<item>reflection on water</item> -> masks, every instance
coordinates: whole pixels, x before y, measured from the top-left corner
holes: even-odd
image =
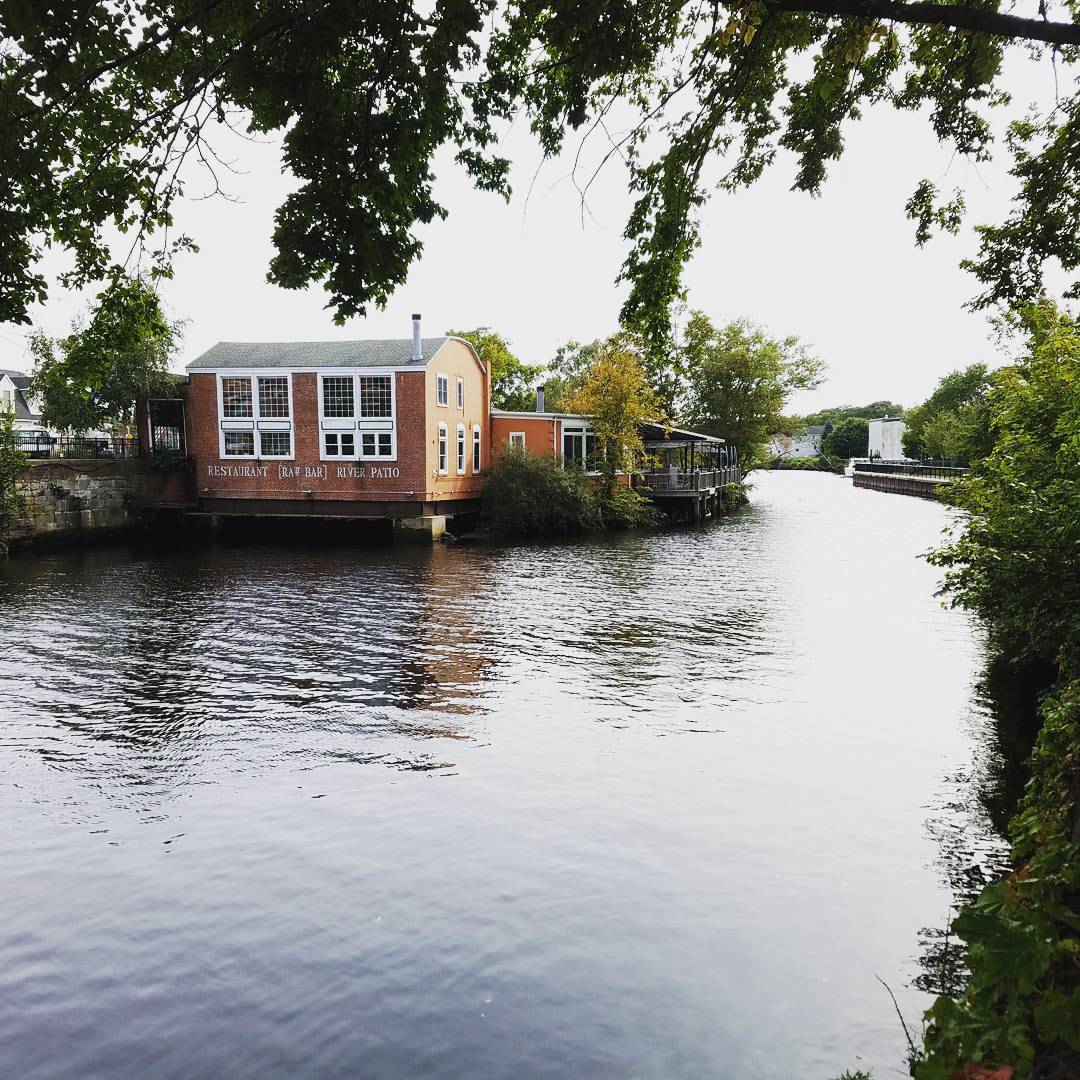
[[[889,981],[910,1020],[956,971],[939,927],[957,897],[1000,864],[1003,849],[979,794],[1000,767],[989,713],[975,692],[982,655],[966,618],[933,600],[934,572],[915,557],[935,542],[947,511],[931,503],[859,490],[831,475],[766,474],[746,512],[706,529],[551,546],[361,549],[268,545],[161,553],[114,551],[15,560],[3,568],[0,637],[0,856],[0,997],[0,1063],[10,1076],[828,1077],[854,1065],[903,1076],[903,1036],[876,974]]]

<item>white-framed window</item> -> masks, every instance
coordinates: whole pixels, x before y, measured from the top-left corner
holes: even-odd
[[[598,464],[598,449],[596,437],[586,424],[580,423],[572,425],[563,424],[563,446],[562,450],[563,464],[585,470],[595,469]]]
[[[456,399],[457,409],[460,413],[464,411],[465,389],[465,380],[461,377],[457,377],[456,382]]]
[[[391,372],[367,370],[363,373],[339,370],[319,373],[319,399],[320,455],[323,460],[359,459],[364,460],[396,460],[396,397],[394,376]]]
[[[448,475],[448,429],[446,423],[440,422],[438,426],[438,473],[441,475]]]
[[[524,449],[526,445],[526,437],[525,432],[509,432],[509,447],[517,447]]]
[[[460,422],[457,426],[456,461],[456,470],[458,475],[464,475],[466,471],[467,452],[466,439],[466,426]]]
[[[473,432],[472,457],[472,470],[474,474],[481,472],[481,429],[479,425],[473,425]]]
[[[294,455],[293,434],[292,383],[291,374],[257,372],[218,374],[219,456],[224,457],[291,459]]]
[[[360,418],[365,419],[393,419],[393,378],[389,375],[358,375],[360,407]]]
[[[254,457],[254,431],[240,431],[224,430],[223,435],[223,456],[235,457],[233,456]]]
[[[329,418],[353,418],[355,414],[354,387],[354,378],[350,376],[324,376],[322,380],[322,390],[321,399],[323,416]]]
[[[325,457],[337,457],[354,458],[356,454],[355,433],[351,431],[325,431],[323,435],[323,449]]]
[[[449,378],[447,374],[436,374],[436,405],[444,407],[448,407],[448,394]]]

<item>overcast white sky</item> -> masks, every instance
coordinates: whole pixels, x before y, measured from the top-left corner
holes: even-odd
[[[1012,185],[1002,161],[974,168],[939,148],[924,118],[880,109],[848,132],[848,149],[817,200],[790,191],[792,164],[782,157],[755,189],[735,195],[716,195],[703,211],[702,246],[686,275],[690,303],[720,322],[746,315],[778,336],[797,334],[828,364],[828,382],[791,402],[792,411],[886,398],[911,406],[924,398],[944,372],[977,361],[999,363],[985,315],[967,313],[962,305],[975,291],[975,283],[957,264],[977,247],[971,225],[1003,217]],[[485,324],[505,334],[525,362],[543,363],[568,339],[591,340],[614,331],[625,288],[613,285],[627,248],[621,235],[631,202],[620,166],[608,166],[589,196],[589,214],[583,224],[578,193],[569,176],[571,154],[545,164],[527,195],[540,160],[523,123],[508,134],[504,150],[515,163],[515,196],[510,203],[473,190],[447,156],[438,167],[438,193],[450,217],[423,230],[425,252],[386,310],[335,328],[320,288],[291,293],[266,284],[273,213],[288,189],[275,145],[230,141],[242,173],[227,182],[238,203],[210,200],[183,204],[177,224],[200,243],[200,254],[180,256],[175,278],[161,290],[171,314],[188,322],[179,368],[219,340],[298,340],[409,336],[411,311],[423,312],[425,335]],[[970,216],[961,237],[938,237],[919,251],[902,206],[922,176],[966,191]],[[35,324],[52,335],[63,334],[87,300],[56,288],[48,304],[34,312]],[[28,368],[24,328],[0,324],[0,366]],[[1050,68],[1017,70],[1013,83],[1021,102],[1052,91]]]

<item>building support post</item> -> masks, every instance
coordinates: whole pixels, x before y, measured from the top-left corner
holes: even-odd
[[[395,536],[407,540],[425,542],[434,542],[440,539],[446,531],[447,516],[441,515],[429,515],[427,516],[395,519],[394,524]]]

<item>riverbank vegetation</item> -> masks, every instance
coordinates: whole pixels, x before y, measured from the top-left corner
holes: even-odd
[[[5,558],[8,553],[12,522],[20,509],[19,480],[26,468],[28,460],[26,454],[19,450],[14,425],[14,412],[3,408],[0,412],[0,558]]]
[[[843,460],[833,459],[825,455],[819,455],[812,457],[805,457],[779,456],[768,459],[762,466],[768,470],[783,471],[803,471],[826,472],[840,474],[844,472],[845,464]]]
[[[1010,664],[1050,664],[1057,680],[1040,705],[1042,724],[1030,762],[1030,779],[1010,831],[1015,869],[1008,877],[987,887],[954,921],[954,930],[966,943],[966,959],[971,975],[962,997],[940,997],[929,1011],[923,1053],[913,1073],[920,1080],[948,1080],[965,1063],[1013,1067],[1017,1077],[1063,1080],[1080,1075],[1080,331],[1071,319],[1046,304],[1026,310],[1022,320],[1028,335],[1027,352],[1014,364],[990,376],[986,398],[992,445],[967,476],[948,487],[946,500],[966,513],[948,543],[930,557],[945,570],[944,593],[974,613],[986,627],[994,647]]]
[[[490,466],[484,488],[484,515],[490,530],[501,537],[536,538],[573,535],[656,525],[664,518],[647,499],[630,489],[600,476],[594,480],[579,469],[565,468],[551,457],[530,453],[518,447],[510,447]]]
[[[927,400],[905,414],[905,430],[902,441],[905,454],[912,458],[971,462],[985,456],[991,449],[994,439],[991,429],[989,397],[992,382],[988,367],[983,364],[973,364],[962,370],[953,371],[943,376]]]

